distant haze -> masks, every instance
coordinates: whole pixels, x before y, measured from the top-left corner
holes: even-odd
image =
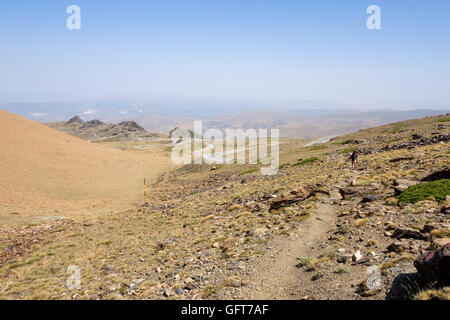
[[[98,119],[111,123],[117,123],[126,120],[133,120],[152,133],[167,133],[176,126],[191,130],[195,119],[203,120],[204,129],[213,128],[223,130],[229,128],[255,129],[262,128],[278,128],[282,137],[297,138],[309,138],[348,133],[362,129],[399,121],[449,113],[449,109],[432,110],[428,109],[408,110],[395,110],[391,109],[373,110],[363,110],[344,108],[324,103],[304,101],[283,101],[267,103],[254,101],[224,101],[220,102],[185,99],[177,100],[161,99],[150,102],[134,101],[106,101],[70,103],[16,103],[2,105],[3,109],[42,123],[58,121],[66,121],[75,115],[79,115],[84,120]]]
[[[164,108],[169,103],[157,105],[158,97],[169,97],[172,102],[178,99],[181,108],[199,109],[202,115],[215,105],[233,111],[266,106],[249,104],[245,100],[266,101],[273,108],[316,108],[313,101],[324,101],[317,107],[326,108],[332,106],[362,110],[378,108],[413,109],[448,109],[450,105],[450,23],[449,18],[450,4],[449,0],[421,1],[398,0],[394,1],[336,0],[303,1],[277,0],[262,1],[248,0],[207,1],[203,0],[146,1],[142,0],[79,0],[75,2],[81,9],[81,30],[66,29],[67,7],[73,2],[48,0],[34,1],[2,1],[0,13],[0,33],[3,45],[0,51],[0,104],[19,102],[39,102],[52,103],[78,101],[132,100],[151,101],[154,108]],[[375,3],[381,7],[381,30],[368,30],[366,8]],[[43,106],[33,111],[33,117],[42,118],[52,113],[67,117],[66,105]],[[93,115],[103,104],[86,103],[82,108],[72,107],[70,114],[82,112],[87,116]],[[124,115],[132,111],[127,103],[113,105],[114,113]],[[202,100],[201,104],[190,103],[189,99]],[[229,98],[243,103],[228,103]],[[308,102],[298,105],[299,99]]]

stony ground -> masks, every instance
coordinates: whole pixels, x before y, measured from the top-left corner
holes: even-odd
[[[427,200],[412,204],[400,204],[395,196],[409,185],[417,183],[433,173],[440,172],[436,177],[448,176],[450,124],[444,117],[433,117],[380,127],[337,138],[325,144],[302,148],[298,141],[285,141],[281,146],[282,168],[277,176],[262,176],[257,172],[258,166],[240,166],[228,165],[212,170],[211,166],[186,166],[161,175],[151,187],[147,202],[128,210],[72,220],[67,219],[45,220],[19,226],[13,224],[0,226],[0,298],[7,299],[270,299],[400,299],[416,297],[429,298],[417,283],[412,261],[422,253],[449,242],[449,229],[448,201]],[[72,289],[67,288],[68,265],[77,265],[81,272],[80,288]],[[380,269],[381,287],[375,291],[364,287],[374,265]],[[356,169],[349,168],[348,154],[356,148],[362,152]]]

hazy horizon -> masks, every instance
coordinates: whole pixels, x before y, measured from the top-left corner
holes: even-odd
[[[208,100],[181,98],[177,99],[165,98],[145,101],[139,100],[113,100],[52,103],[54,102],[29,103],[25,102],[0,104],[0,108],[39,122],[50,122],[67,120],[76,115],[80,116],[83,120],[90,120],[97,119],[109,121],[117,121],[131,119],[136,120],[143,116],[153,116],[163,118],[196,119],[217,119],[223,116],[253,113],[258,114],[267,114],[268,120],[276,114],[280,115],[284,114],[289,119],[289,114],[293,116],[303,116],[307,117],[321,115],[340,117],[347,115],[363,114],[368,116],[379,113],[384,117],[394,114],[405,115],[398,120],[431,115],[445,114],[450,112],[450,108],[362,108],[343,106],[325,102],[296,100],[287,101],[227,100]]]

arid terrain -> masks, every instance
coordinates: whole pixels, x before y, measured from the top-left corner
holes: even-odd
[[[136,150],[132,147],[142,142],[122,142],[121,149],[108,147],[108,143],[101,144],[88,142],[66,134],[58,132],[43,125],[0,110],[0,156],[1,160],[0,189],[0,221],[7,224],[12,215],[19,221],[26,218],[44,216],[72,216],[84,212],[102,212],[107,208],[112,210],[123,209],[142,199],[143,179],[155,179],[172,165],[167,156],[167,152],[157,147],[151,150]],[[150,151],[151,157],[147,156]]]
[[[422,254],[438,248],[450,242],[449,189],[450,115],[405,121],[368,129],[337,137],[328,142],[306,146],[310,140],[282,139],[280,145],[280,170],[276,176],[263,176],[258,172],[263,165],[198,165],[172,166],[169,157],[170,145],[163,139],[90,143],[6,112],[0,111],[0,156],[2,160],[0,179],[0,299],[429,299],[433,298],[450,299],[450,289],[441,283],[422,283],[412,262]],[[69,265],[80,269],[80,287],[73,289],[67,287]],[[355,149],[360,155],[355,169],[350,168],[348,158]],[[375,269],[379,271],[379,281],[372,287],[366,286]],[[142,180],[148,178],[147,199],[143,199]]]

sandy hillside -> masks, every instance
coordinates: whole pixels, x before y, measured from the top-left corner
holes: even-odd
[[[84,141],[57,131],[40,124],[5,111],[0,110],[0,214],[18,213],[20,215],[63,215],[125,206],[142,196],[142,181],[145,176],[150,182],[170,166],[169,159],[162,154],[146,153],[135,151],[123,151]]]

